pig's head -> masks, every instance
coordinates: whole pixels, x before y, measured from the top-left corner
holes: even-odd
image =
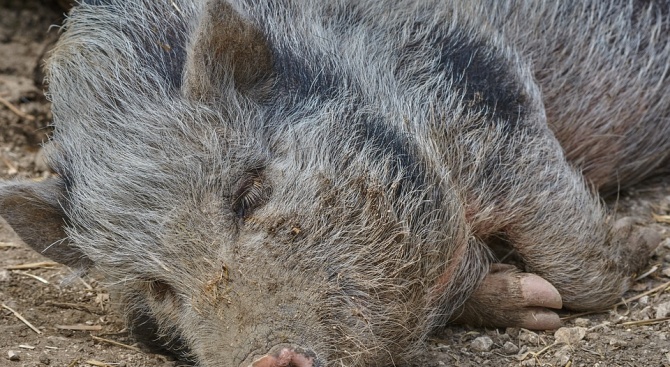
[[[203,366],[265,367],[368,366],[394,364],[409,356],[426,334],[459,305],[477,280],[468,267],[485,264],[468,257],[485,252],[474,249],[461,226],[452,224],[463,216],[447,184],[426,170],[413,148],[402,136],[387,135],[365,115],[350,113],[349,128],[338,121],[346,109],[333,101],[291,112],[268,102],[273,86],[273,51],[264,35],[224,2],[210,1],[203,10],[183,4],[176,12],[167,1],[147,10],[132,2],[119,2],[113,9],[84,6],[75,10],[47,69],[56,127],[48,158],[58,177],[43,182],[6,184],[0,188],[0,213],[29,245],[55,259],[76,268],[93,268],[102,273],[123,304],[134,332],[160,347],[183,354]],[[201,19],[193,31],[184,19]],[[183,65],[180,79],[173,76],[176,65]],[[174,27],[156,29],[167,19]],[[386,150],[391,138],[395,149]]]

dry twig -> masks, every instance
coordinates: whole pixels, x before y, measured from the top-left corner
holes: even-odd
[[[93,336],[91,336],[93,340],[110,344],[128,349],[141,353],[143,352],[139,349],[139,348],[121,343],[116,341],[99,337]]]
[[[640,320],[625,322],[617,325],[624,326],[637,326],[648,325],[652,325],[665,322],[670,321],[670,317],[666,317],[662,318],[653,319],[645,320]]]
[[[644,273],[634,279],[636,281],[643,279],[657,271],[659,269],[659,265],[654,265],[651,269]]]
[[[109,364],[102,362],[94,360],[88,360],[84,363],[88,363],[87,364],[99,367],[111,367]]]
[[[2,302],[1,306],[6,309],[13,313],[16,317],[38,334],[42,334],[42,332],[33,325],[17,312],[3,303]]]
[[[25,270],[43,268],[58,266],[61,265],[55,262],[46,261],[44,262],[28,263],[24,264],[9,266],[5,268],[8,270]]]
[[[28,120],[31,121],[35,120],[35,117],[31,115],[25,113],[19,109],[6,99],[2,97],[0,97],[0,103],[4,105],[11,111],[20,117]]]
[[[98,331],[102,330],[102,326],[100,325],[92,325],[79,324],[75,325],[55,325],[55,328],[63,330],[84,331]]]
[[[45,279],[39,276],[22,271],[15,271],[13,272],[22,275],[27,276],[39,281],[40,282],[45,284],[49,284],[49,282]]]
[[[653,214],[652,212],[653,219],[657,222],[661,223],[670,224],[670,215],[661,215]]]

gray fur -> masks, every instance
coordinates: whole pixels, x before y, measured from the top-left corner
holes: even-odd
[[[613,304],[628,287],[630,277],[646,260],[644,241],[613,225],[590,184],[606,189],[633,182],[665,164],[670,146],[666,74],[669,42],[660,30],[667,28],[668,16],[652,6],[636,13],[628,1],[591,1],[583,2],[479,1],[280,1],[261,4],[250,1],[109,1],[74,8],[47,66],[55,127],[49,159],[64,188],[60,198],[70,245],[85,255],[123,298],[130,319],[148,320],[153,340],[187,354],[202,366],[241,366],[285,343],[313,351],[323,366],[384,366],[409,362],[427,335],[468,309],[468,300],[494,261],[488,245],[502,236],[520,253],[527,271],[541,275],[558,289],[567,308],[587,310]],[[613,154],[619,171],[596,172]],[[615,135],[617,144],[593,145],[591,139]],[[555,45],[576,41],[568,58]],[[615,37],[611,48],[598,48],[606,34]],[[574,70],[574,80],[555,70]],[[640,18],[636,26],[625,21],[632,15]],[[646,107],[630,112],[630,104]]]

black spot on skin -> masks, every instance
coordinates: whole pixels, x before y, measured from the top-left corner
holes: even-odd
[[[327,57],[318,57],[308,50],[303,50],[302,55],[297,55],[293,50],[272,48],[273,60],[273,69],[275,72],[275,82],[272,95],[283,96],[295,101],[303,100],[308,98],[331,99],[336,97],[338,93],[344,87],[342,83],[342,76],[337,76],[334,72],[335,66],[330,64]]]
[[[390,183],[400,174],[402,178],[395,192],[398,197],[408,193],[425,190],[427,186],[426,177],[426,168],[420,157],[414,140],[391,125],[385,122],[382,117],[368,114],[364,114],[348,119],[348,121],[355,121],[356,134],[360,137],[359,141],[360,147],[366,146],[371,154],[370,159],[375,162],[382,161],[388,162],[388,182]]]
[[[132,298],[136,303],[134,308],[130,308],[128,312],[128,318],[132,323],[132,334],[135,340],[139,341],[153,352],[163,354],[169,354],[174,356],[188,365],[193,365],[194,361],[189,358],[190,352],[184,340],[179,336],[172,337],[162,336],[158,321],[152,314],[148,312],[148,306],[144,304],[141,297]]]
[[[414,26],[416,36],[399,49],[397,72],[408,72],[408,66],[413,64],[412,59],[434,59],[435,63],[426,63],[422,61],[422,65],[433,65],[423,69],[411,69],[409,75],[410,81],[430,80],[437,74],[446,74],[452,82],[452,86],[444,85],[439,94],[461,93],[466,107],[484,114],[487,118],[505,121],[510,129],[514,129],[519,121],[523,120],[526,109],[527,98],[520,84],[516,79],[517,73],[512,69],[512,65],[490,46],[459,33],[445,34],[445,30],[425,29],[423,24],[417,22]]]

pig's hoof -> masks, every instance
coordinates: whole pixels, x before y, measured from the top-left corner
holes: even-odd
[[[557,329],[560,325],[560,320],[557,314],[550,309],[562,309],[562,300],[560,294],[549,282],[534,274],[521,272],[513,266],[502,264],[494,264],[479,287],[466,302],[453,322],[478,326],[507,327],[511,326],[537,330]]]

